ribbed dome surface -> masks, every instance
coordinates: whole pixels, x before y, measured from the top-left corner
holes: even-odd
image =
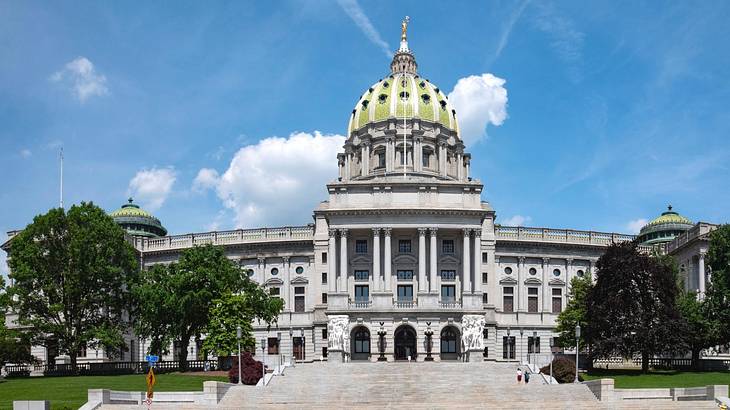
[[[150,213],[137,206],[130,197],[127,204],[124,204],[121,208],[114,211],[109,214],[115,222],[127,231],[130,235],[152,237],[167,235],[167,231],[162,225],[160,221]]]
[[[646,224],[640,231],[638,238],[639,242],[645,244],[653,244],[669,242],[683,232],[693,227],[692,221],[672,210],[672,206],[668,205],[668,210],[662,213],[659,217],[655,218]]]

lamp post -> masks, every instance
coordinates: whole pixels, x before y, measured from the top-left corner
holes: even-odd
[[[305,333],[303,328],[300,328],[301,346],[301,350],[302,359],[300,360],[305,360],[306,356],[306,351],[305,346],[306,348],[305,337]]]
[[[579,361],[579,342],[581,330],[579,323],[577,323],[575,328],[576,346],[576,363],[575,378],[574,383],[579,383],[578,373]]]
[[[550,342],[549,340],[550,346],[551,355],[550,366],[550,384],[552,384],[553,376],[553,370],[552,372],[553,367],[554,353],[554,349],[555,345],[553,337],[550,337]]]
[[[266,337],[262,337],[261,339],[262,359],[262,387],[265,387],[265,355],[266,341],[267,341]]]
[[[378,359],[378,361],[387,361],[387,360],[384,354],[385,346],[385,337],[387,332],[385,331],[384,326],[384,322],[379,322],[380,324],[380,328],[378,332],[377,333],[379,337],[379,351],[380,355]]]
[[[240,325],[236,327],[236,334],[238,346],[238,384],[240,385],[244,384],[242,383],[241,356],[241,345],[240,343],[242,335],[242,329]]]
[[[426,341],[427,345],[427,355],[425,359],[423,360],[428,361],[433,361],[432,352],[432,337],[434,332],[433,331],[430,326],[431,322],[426,322],[427,324],[427,328],[424,333],[427,339]]]
[[[524,331],[522,327],[519,328],[520,336],[520,347],[519,345],[520,353],[520,364],[524,363],[523,362],[523,347],[522,349],[523,341],[523,335]]]
[[[293,330],[291,326],[289,329],[289,333],[291,345],[292,346],[291,349],[292,352],[291,357],[291,363],[292,367],[295,367],[295,364],[296,360],[294,354],[294,349]]]
[[[509,326],[508,325],[507,332],[507,361],[509,362],[510,358],[510,354],[511,336],[510,338],[511,330]]]

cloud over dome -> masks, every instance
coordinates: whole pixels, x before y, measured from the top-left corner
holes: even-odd
[[[128,194],[150,211],[154,211],[160,208],[164,203],[171,192],[173,184],[176,180],[177,174],[173,168],[153,168],[149,169],[143,169],[137,172],[133,178],[129,182]]]
[[[312,211],[320,201],[326,199],[325,184],[337,177],[337,153],[341,151],[345,140],[344,135],[298,132],[292,133],[287,138],[271,137],[260,140],[255,144],[244,146],[238,150],[232,159],[227,170],[218,176],[216,171],[207,168],[201,169],[194,183],[198,188],[211,187],[214,180],[216,193],[225,207],[234,212],[235,227],[247,227],[294,225],[310,224]]]
[[[473,75],[459,79],[453,89],[448,95],[449,101],[456,110],[462,140],[467,145],[472,145],[487,136],[486,129],[489,124],[496,126],[501,126],[507,117],[507,109],[508,95],[505,86],[506,80],[495,76],[489,72],[479,75]]]

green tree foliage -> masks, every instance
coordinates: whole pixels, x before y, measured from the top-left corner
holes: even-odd
[[[30,339],[28,334],[13,330],[7,328],[5,316],[6,312],[9,307],[10,298],[5,289],[5,283],[4,278],[0,275],[0,368],[9,363],[31,363],[35,362],[35,358],[30,354]]]
[[[573,383],[575,379],[576,366],[574,361],[562,356],[554,359],[552,363],[552,374],[558,383]],[[551,368],[549,364],[540,369],[540,373],[547,375],[550,375]],[[583,380],[579,373],[579,380]]]
[[[575,331],[576,325],[580,323],[582,325],[587,323],[587,301],[588,295],[593,285],[591,272],[587,272],[583,277],[573,277],[571,281],[571,286],[568,303],[565,310],[560,313],[557,319],[557,331],[560,335],[557,343],[564,348],[576,346]],[[581,346],[585,346],[585,339],[584,334],[581,334]]]
[[[91,203],[82,203],[66,211],[60,208],[50,210],[46,215],[40,215],[11,241],[9,264],[14,285],[9,288],[13,309],[18,315],[19,324],[26,326],[33,343],[43,345],[56,342],[60,353],[69,355],[72,366],[76,368],[78,353],[82,346],[103,347],[111,352],[125,347],[122,336],[129,326],[125,312],[132,300],[129,290],[137,277],[138,269],[134,248],[125,240],[124,232],[103,210]]]
[[[674,354],[686,351],[686,345],[682,339],[686,326],[677,307],[678,289],[675,272],[670,264],[663,260],[639,253],[635,243],[611,244],[597,262],[596,285],[588,292],[586,341],[591,347],[592,356],[602,358],[617,356],[628,358],[641,355],[643,372],[648,372],[649,358],[657,355]]]
[[[711,281],[707,289],[706,301],[709,311],[713,312],[714,318],[720,325],[717,344],[726,344],[730,343],[730,224],[726,224],[721,226],[710,234],[710,243],[706,258],[706,262],[711,272]]]
[[[229,296],[246,290],[250,283],[242,270],[232,261],[225,257],[223,248],[210,245],[205,245],[184,250],[178,262],[167,265],[156,265],[142,274],[140,282],[134,291],[138,307],[136,314],[137,320],[135,328],[137,335],[151,339],[150,353],[162,353],[171,342],[178,342],[181,369],[186,370],[189,340],[194,337],[198,341],[209,325],[213,310],[222,315],[232,315],[258,305],[249,305],[250,301],[244,296],[243,306],[239,305],[240,300]],[[221,328],[230,329],[231,323],[230,318],[216,316],[216,322],[224,322]],[[252,317],[270,317],[265,312]],[[233,332],[235,339],[235,324]]]
[[[711,306],[706,300],[700,299],[694,291],[686,292],[682,291],[678,301],[678,306],[684,320],[687,324],[688,328],[684,335],[684,339],[690,349],[692,356],[692,364],[696,369],[699,365],[700,354],[701,350],[717,344],[721,323],[717,321],[717,317],[716,312],[712,311]]]

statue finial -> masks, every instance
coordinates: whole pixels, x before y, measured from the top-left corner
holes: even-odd
[[[131,197],[128,198],[128,203],[131,204],[133,203],[133,198]]]
[[[407,27],[410,19],[409,16],[406,16],[402,22],[402,32],[401,41],[407,41]]]
[[[672,207],[673,208],[671,204],[668,205],[668,210],[671,211],[672,211]]]

